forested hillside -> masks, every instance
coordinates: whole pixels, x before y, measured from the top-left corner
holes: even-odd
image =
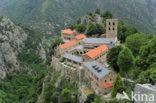
[[[55,72],[53,67],[49,65],[51,61],[51,56],[54,52],[53,50],[56,46],[62,42],[61,40],[57,38],[54,40],[49,42],[49,39],[45,38],[43,34],[36,30],[32,30],[27,28],[20,25],[18,25],[13,22],[6,17],[0,16],[0,103],[51,103],[56,102],[59,98],[57,97],[61,96],[62,97],[61,101],[67,103],[72,102],[70,103],[75,103],[79,100],[71,95],[74,93],[77,97],[78,93],[78,88],[75,84],[75,83],[60,77],[60,71]]]
[[[144,32],[155,34],[156,30],[156,1],[154,0],[92,0],[94,1],[88,0],[0,0],[0,13],[7,16],[13,20],[24,25],[26,25],[39,29],[44,33],[48,34],[57,35],[61,29],[65,28],[69,26],[69,24],[72,24],[75,20],[84,15],[88,12],[91,12],[98,8],[103,12],[107,10],[111,11],[115,16],[117,18],[123,21],[127,24],[132,25],[136,27],[140,30]]]

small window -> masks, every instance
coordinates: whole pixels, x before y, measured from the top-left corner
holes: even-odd
[[[114,25],[115,25],[114,21],[113,24]]]
[[[111,25],[110,21],[109,24],[110,25]]]
[[[98,86],[97,82],[96,85],[97,86]]]
[[[110,27],[109,30],[111,30]]]
[[[107,81],[108,80],[105,80],[105,84]]]
[[[112,79],[109,80],[112,81]]]
[[[115,30],[115,28],[112,29]]]

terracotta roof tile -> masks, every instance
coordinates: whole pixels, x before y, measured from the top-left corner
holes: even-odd
[[[80,40],[85,38],[86,36],[84,34],[80,34],[76,36],[76,39]]]
[[[69,29],[65,29],[67,30],[62,30],[61,33],[64,34],[70,34],[70,35],[74,33],[75,32]]]
[[[107,88],[111,87],[115,84],[112,82],[110,83],[104,83],[103,82],[102,87]]]
[[[101,34],[101,37],[106,37],[106,34]]]
[[[71,41],[67,43],[60,45],[59,46],[60,49],[66,49],[67,48],[78,44],[78,41],[76,40],[72,40],[74,41]]]
[[[95,57],[108,50],[108,49],[107,45],[103,44],[105,45],[102,45],[90,51],[83,55],[87,55],[91,58],[94,58]]]

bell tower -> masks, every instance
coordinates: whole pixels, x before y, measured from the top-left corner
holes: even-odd
[[[106,38],[117,38],[118,28],[118,19],[107,19],[106,22]]]

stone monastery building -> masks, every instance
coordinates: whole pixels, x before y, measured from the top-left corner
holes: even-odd
[[[65,43],[58,46],[56,50],[56,55],[52,59],[52,65],[56,67],[54,68],[61,69],[63,75],[72,79],[78,83],[82,92],[85,92],[81,87],[83,88],[84,86],[89,88],[98,95],[101,96],[110,93],[112,88],[114,79],[115,79],[116,75],[113,71],[110,70],[106,62],[106,55],[110,48],[114,46],[119,44],[119,42],[117,39],[117,30],[118,20],[116,19],[107,19],[106,22],[106,34],[102,34],[100,38],[88,38],[83,34],[79,34],[75,31],[69,30],[71,29],[63,30],[61,32],[61,37],[62,39]]]

